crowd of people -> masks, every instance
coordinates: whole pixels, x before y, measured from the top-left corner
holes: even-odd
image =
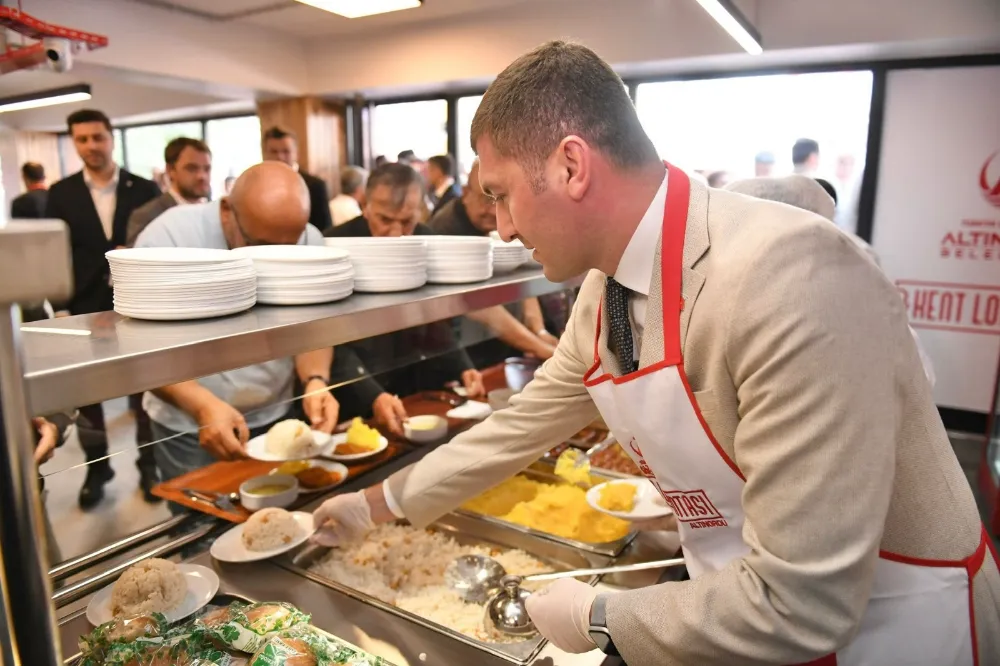
[[[128,172],[113,160],[114,141],[110,119],[99,110],[85,109],[68,116],[68,130],[84,168],[46,188],[42,165],[27,162],[22,169],[26,192],[12,202],[12,217],[55,218],[66,221],[71,232],[75,292],[67,302],[54,305],[62,314],[84,314],[111,310],[113,293],[105,251],[123,247],[196,247],[226,249],[261,244],[323,244],[323,237],[379,237],[417,235],[489,236],[497,230],[496,199],[481,188],[478,160],[473,165],[464,184],[457,182],[455,158],[445,154],[422,159],[407,149],[392,162],[380,156],[371,172],[352,164],[339,171],[339,193],[329,198],[326,182],[300,168],[296,135],[277,126],[265,130],[261,138],[263,160],[226,185],[225,195],[213,199],[211,189],[212,150],[202,140],[181,136],[170,141],[164,148],[163,192],[156,182]],[[357,415],[371,417],[400,436],[407,414],[400,396],[459,382],[473,398],[485,393],[479,369],[510,356],[552,357],[567,318],[573,294],[559,294],[481,310],[454,321],[444,321],[327,349],[164,387],[128,398],[136,420],[140,487],[147,502],[159,501],[151,491],[156,484],[219,459],[241,458],[246,441],[292,413],[306,417],[319,430],[332,430],[339,420]],[[78,502],[84,510],[97,506],[114,474],[108,459],[108,441],[102,405],[80,407],[78,436],[89,464]],[[801,174],[814,174],[819,160],[819,144],[806,138],[793,146],[793,161]],[[808,177],[809,184],[829,193],[823,195],[833,212],[837,194],[828,182]],[[723,173],[706,175],[708,185],[740,190],[741,182],[727,184]],[[774,156],[757,155],[757,176],[770,176]],[[771,179],[784,192],[801,190],[806,185]],[[46,316],[45,312],[27,311],[34,318]]]
[[[226,195],[213,199],[211,189],[212,151],[204,141],[187,137],[174,138],[164,148],[163,191],[156,182],[128,172],[113,159],[114,141],[110,119],[99,110],[85,109],[67,117],[68,132],[84,168],[46,188],[44,171],[39,164],[26,163],[22,170],[27,191],[11,204],[14,218],[60,218],[69,225],[76,290],[67,302],[52,304],[56,316],[102,312],[113,309],[113,288],[105,252],[122,247],[193,247],[227,249],[262,244],[323,244],[324,236],[396,236],[416,234],[476,235],[486,237],[496,229],[495,205],[482,191],[474,172],[464,188],[454,181],[454,160],[445,154],[423,161],[407,153],[368,172],[358,167],[345,167],[340,174],[340,194],[330,199],[325,182],[299,168],[295,134],[274,126],[261,134],[263,160],[227,184]],[[545,306],[537,299],[472,313],[462,321],[445,321],[345,345],[260,364],[129,396],[129,405],[136,418],[140,487],[147,502],[159,501],[151,491],[156,484],[219,459],[242,458],[247,440],[290,414],[307,418],[317,430],[332,431],[339,419],[371,415],[393,433],[401,434],[406,412],[400,396],[458,381],[472,397],[485,395],[480,368],[509,356],[551,357],[568,312],[569,296],[558,295]],[[106,484],[113,479],[103,407],[99,404],[80,407],[77,431],[89,465],[79,497],[80,508],[90,509],[102,501]],[[25,310],[32,319],[48,316],[44,309]]]

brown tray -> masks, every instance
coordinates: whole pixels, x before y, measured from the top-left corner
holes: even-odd
[[[243,523],[251,513],[238,504],[235,512],[224,511],[204,502],[190,499],[181,489],[190,489],[211,493],[237,493],[242,483],[254,477],[264,475],[277,468],[280,463],[251,460],[217,462],[162,483],[151,489],[154,495],[200,512],[236,523]],[[348,468],[348,476],[341,483],[354,478],[382,465],[407,450],[407,445],[390,440],[387,448],[376,456],[358,461],[342,461]],[[322,496],[318,493],[303,493],[290,508],[294,509]]]

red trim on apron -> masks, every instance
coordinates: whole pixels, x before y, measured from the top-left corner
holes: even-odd
[[[836,654],[831,654],[813,661],[798,665],[799,666],[837,666],[837,658]]]
[[[664,357],[667,366],[683,366],[680,324],[680,316],[682,305],[682,288],[683,254],[690,200],[690,182],[687,176],[679,169],[667,164],[667,196],[665,206],[661,246],[661,281]]]
[[[718,454],[730,468],[743,482],[747,480],[737,465],[721,446],[714,436],[705,419],[695,398],[682,363],[678,367],[680,377],[686,392],[698,419],[707,436]]]

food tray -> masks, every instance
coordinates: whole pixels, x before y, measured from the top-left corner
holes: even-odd
[[[272,560],[276,564],[293,573],[396,616],[404,618],[452,639],[514,664],[527,664],[532,662],[545,645],[545,639],[539,636],[517,643],[489,643],[470,637],[373,597],[363,592],[308,571],[310,567],[324,556],[329,549],[317,546],[307,546],[294,555],[288,555]],[[610,563],[610,559],[596,554],[586,553],[551,540],[540,540],[528,534],[510,530],[498,525],[455,514],[450,514],[431,525],[430,529],[446,533],[462,545],[480,545],[510,549],[519,549],[559,570],[605,566]],[[598,577],[594,576],[584,580],[589,584],[596,584]]]
[[[636,536],[637,531],[633,530],[620,539],[604,543],[589,543],[556,536],[494,517],[460,509],[455,512],[462,516],[522,533],[532,537],[561,544],[582,551],[608,557],[618,557]],[[520,473],[533,480],[554,483],[565,483],[553,473],[554,459],[547,461],[538,461]],[[619,478],[628,478],[627,475],[602,470],[597,472],[592,471],[591,475],[597,483]]]

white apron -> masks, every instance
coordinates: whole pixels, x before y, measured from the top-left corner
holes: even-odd
[[[690,191],[689,178],[679,169],[668,165],[668,183],[662,233],[661,270],[665,358],[661,362],[617,378],[602,367],[598,347],[601,330],[601,307],[598,311],[594,365],[583,378],[590,394],[612,432],[671,507],[677,517],[681,544],[691,579],[718,570],[750,552],[741,535],[745,517],[740,500],[746,477],[715,439],[697,405],[684,370],[680,334],[680,314],[682,307],[682,260]],[[988,542],[984,531],[984,539],[973,556],[958,562],[921,561],[889,553],[880,553],[872,594],[858,633],[848,647],[810,663],[819,666],[978,666],[971,610],[970,581],[982,564]]]

